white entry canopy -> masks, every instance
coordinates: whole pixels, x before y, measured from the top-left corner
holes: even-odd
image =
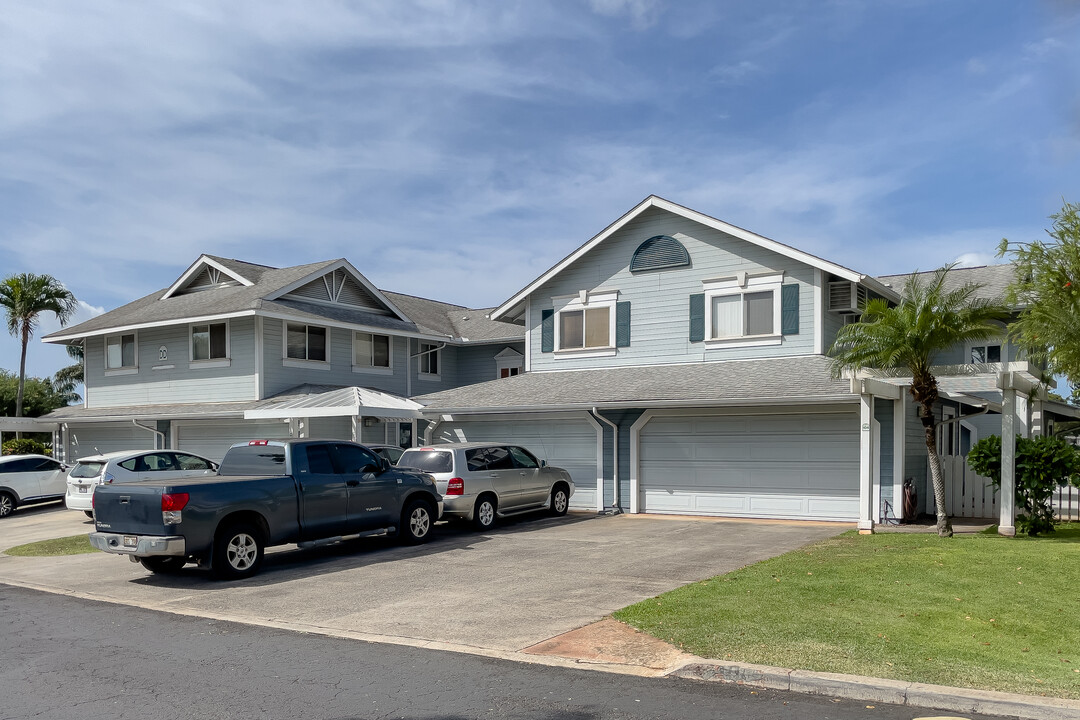
[[[322,417],[379,417],[388,420],[411,421],[420,417],[419,411],[423,406],[411,400],[385,392],[363,387],[350,387],[328,388],[324,386],[301,386],[271,398],[244,412],[245,420],[264,419],[280,419]]]

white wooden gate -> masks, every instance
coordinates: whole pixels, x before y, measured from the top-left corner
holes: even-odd
[[[1056,489],[1053,494],[1051,501],[1053,507],[1055,511],[1055,515],[1058,519],[1063,521],[1074,520],[1080,520],[1080,489],[1070,484]]]
[[[951,517],[989,518],[998,518],[999,510],[996,491],[988,478],[977,475],[967,464],[965,455],[941,456],[942,470],[946,494],[946,510]],[[929,482],[930,474],[928,469],[927,476]]]

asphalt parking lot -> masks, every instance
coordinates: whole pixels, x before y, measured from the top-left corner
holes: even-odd
[[[226,583],[211,580],[206,572],[191,566],[178,576],[155,576],[125,558],[102,553],[52,558],[0,557],[0,582],[111,602],[173,612],[354,637],[457,649],[515,652],[596,621],[619,608],[679,586],[741,567],[848,529],[844,524],[730,520],[661,516],[571,514],[559,519],[540,514],[509,520],[487,534],[445,523],[437,526],[434,540],[423,546],[405,547],[385,538],[368,538],[319,549],[299,550],[292,546],[269,552],[260,575],[245,581]],[[92,524],[81,514],[54,506],[23,509],[0,523],[0,549],[39,539],[91,532]]]

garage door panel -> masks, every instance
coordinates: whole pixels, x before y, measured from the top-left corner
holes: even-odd
[[[282,440],[289,438],[289,424],[281,421],[245,421],[237,419],[233,421],[211,422],[177,426],[177,445],[178,449],[204,456],[219,463],[229,448],[235,443],[258,439]]]
[[[814,519],[856,519],[858,510],[859,422],[857,413],[789,413],[774,414],[655,417],[641,429],[639,471],[644,512],[681,512],[720,515]]]
[[[154,434],[131,423],[97,423],[80,426],[70,426],[71,443],[70,454],[73,459],[117,451],[132,450],[154,449],[156,438]]]

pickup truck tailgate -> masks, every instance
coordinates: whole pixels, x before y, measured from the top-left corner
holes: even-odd
[[[164,488],[160,483],[127,483],[120,485],[98,485],[94,497],[94,517],[97,530],[138,535],[162,535],[167,533],[162,518],[161,499]]]

